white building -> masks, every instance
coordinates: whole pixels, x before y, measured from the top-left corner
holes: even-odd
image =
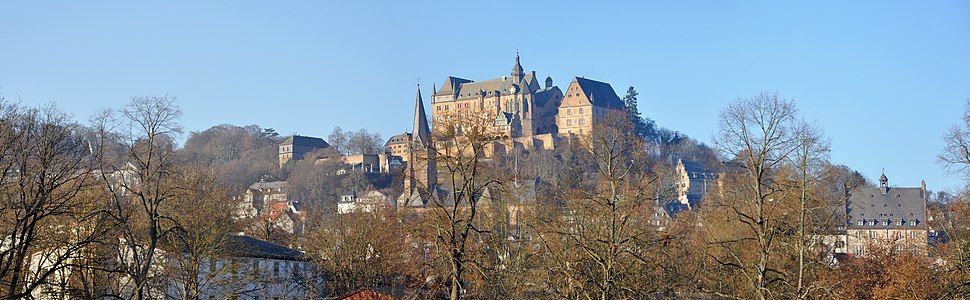
[[[370,191],[358,196],[356,192],[351,194],[342,195],[338,203],[337,210],[338,214],[344,214],[354,212],[370,212],[382,206],[392,206],[396,204],[388,196],[376,191]]]

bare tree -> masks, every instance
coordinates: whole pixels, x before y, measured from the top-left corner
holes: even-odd
[[[405,242],[401,224],[392,212],[382,207],[369,211],[360,211],[347,214],[330,214],[318,213],[312,215],[314,226],[308,230],[303,248],[314,262],[320,266],[320,277],[325,279],[327,288],[326,295],[338,296],[364,288],[381,289],[391,292],[402,291],[407,283],[404,276],[408,260],[416,255]]]
[[[97,208],[87,204],[93,200],[85,193],[93,184],[91,157],[79,132],[80,126],[54,107],[24,108],[5,102],[0,97],[0,282],[0,296],[7,299],[16,299],[28,297],[41,286],[64,287],[68,268],[78,267],[78,258],[93,244],[99,241],[107,227]]]
[[[943,136],[944,144],[944,149],[938,156],[938,160],[948,172],[955,174],[962,173],[970,183],[970,100],[967,100],[965,106],[962,124],[951,126]]]
[[[793,135],[790,128],[795,119],[796,109],[792,101],[780,99],[777,95],[763,93],[751,98],[739,99],[728,106],[720,115],[718,133],[715,137],[715,144],[723,157],[735,160],[741,171],[736,182],[743,189],[724,197],[722,204],[743,227],[737,235],[729,239],[720,239],[715,242],[728,252],[727,260],[721,260],[722,266],[737,269],[740,275],[748,278],[753,286],[754,297],[761,299],[772,297],[771,285],[786,280],[781,266],[773,264],[773,253],[779,245],[778,236],[784,232],[783,224],[779,223],[773,216],[779,213],[781,187],[776,184],[773,173],[793,151]],[[736,253],[747,245],[752,245],[757,249],[752,261]]]
[[[572,145],[578,149],[572,152],[580,157],[575,176],[564,182],[556,196],[563,207],[549,211],[536,233],[544,252],[550,296],[591,299],[642,298],[658,290],[661,286],[650,279],[657,266],[650,256],[658,242],[658,226],[651,221],[659,203],[649,195],[654,195],[652,184],[658,179],[649,170],[646,159],[647,149],[645,142],[637,135],[633,125],[625,115],[615,114],[594,125],[593,131]]]
[[[495,145],[491,141],[501,140],[507,136],[492,129],[491,125],[494,115],[484,113],[480,115],[470,115],[466,117],[450,116],[448,121],[436,126],[433,131],[437,164],[448,190],[429,203],[433,208],[429,223],[435,240],[445,261],[447,280],[450,284],[450,299],[462,299],[466,288],[466,273],[471,269],[481,272],[481,266],[471,257],[469,249],[472,243],[479,239],[478,235],[489,235],[489,228],[484,228],[479,224],[480,214],[480,202],[488,188],[497,185],[500,181],[489,167],[485,158],[488,150]],[[435,195],[435,191],[426,191],[428,195]]]
[[[365,129],[361,129],[356,132],[350,133],[346,143],[345,153],[350,154],[376,154],[383,151],[382,141],[379,133],[370,133]]]
[[[814,205],[810,198],[814,196],[813,191],[823,168],[826,164],[829,151],[828,141],[824,138],[820,128],[801,120],[793,129],[795,148],[791,160],[797,171],[798,175],[799,197],[798,220],[798,243],[796,243],[798,258],[798,270],[796,292],[798,298],[808,297],[805,280],[806,264],[806,253],[811,242],[810,236],[813,236],[817,227],[810,224],[819,224],[807,219],[832,214],[818,211],[820,208],[833,207],[828,205],[819,205],[817,200]]]
[[[132,298],[143,299],[152,297],[156,265],[159,246],[168,235],[180,230],[177,222],[163,210],[163,205],[177,197],[179,190],[176,185],[178,179],[174,137],[182,131],[178,123],[181,113],[175,102],[175,97],[159,96],[134,97],[120,112],[120,124],[113,123],[110,114],[95,119],[102,139],[100,143],[102,151],[111,150],[106,146],[116,139],[125,151],[118,157],[107,156],[99,162],[105,188],[111,191],[110,212],[117,222],[120,241],[117,250],[119,269],[130,281],[130,286],[124,287],[123,293],[130,293]],[[120,131],[112,131],[117,124]]]
[[[165,237],[164,243],[168,251],[165,268],[166,293],[169,298],[182,299],[200,299],[204,292],[217,290],[225,295],[244,294],[245,290],[233,290],[236,285],[233,275],[240,273],[237,266],[216,263],[230,261],[229,242],[230,236],[239,230],[232,213],[237,204],[230,200],[229,195],[224,187],[218,184],[212,171],[197,167],[184,167],[179,170],[179,195],[170,202],[163,204],[163,208],[178,224],[181,230]]]
[[[346,154],[347,149],[347,142],[348,138],[346,133],[342,129],[341,127],[337,126],[333,130],[328,136],[327,140],[330,145],[335,148],[338,153]]]

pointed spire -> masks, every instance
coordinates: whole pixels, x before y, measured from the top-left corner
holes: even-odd
[[[516,51],[516,61],[514,66],[512,70],[512,74],[513,79],[517,82],[523,78],[524,74],[523,67],[521,66],[518,51]]]
[[[415,145],[423,145],[425,143],[430,141],[430,130],[427,123],[427,119],[420,90],[420,85],[418,84],[416,99],[416,103],[414,115],[414,126],[412,135]]]

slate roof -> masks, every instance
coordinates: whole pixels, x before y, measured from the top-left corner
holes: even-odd
[[[304,255],[300,251],[250,237],[244,236],[230,236],[226,243],[226,249],[230,256],[240,257],[259,258],[286,260],[305,260]]]
[[[577,82],[587,98],[596,106],[612,108],[623,108],[625,105],[621,99],[618,96],[610,84],[580,77],[574,77],[573,81]]]
[[[470,81],[460,85],[456,92],[458,99],[476,98],[481,93],[485,93],[486,96],[491,95],[495,92],[507,93],[514,83],[512,77],[502,77],[499,78],[475,82]]]
[[[283,142],[279,145],[299,145],[310,146],[318,148],[325,148],[330,146],[327,142],[320,138],[305,136],[295,135],[289,137]]]
[[[272,189],[284,188],[288,187],[286,181],[275,181],[269,182],[261,181],[253,184],[248,188],[253,189],[265,189],[267,188]]]
[[[706,175],[711,177],[711,175],[716,176],[716,172],[704,167],[701,163],[693,161],[687,160],[680,160],[684,167],[689,177],[694,178],[695,173],[699,177]]]
[[[562,92],[556,93],[560,89],[557,87],[552,87],[550,88],[546,88],[540,89],[535,92],[534,100],[533,100],[536,107],[540,107],[545,106],[547,102],[554,99],[554,96]],[[557,111],[556,109],[552,111]]]
[[[884,194],[881,187],[873,188],[863,187],[850,190],[847,205],[847,224],[849,229],[885,229],[926,228],[927,217],[923,199],[924,191],[920,188],[909,188],[889,187]],[[912,226],[911,221],[916,221],[916,225]],[[885,225],[885,221],[890,221],[889,225]],[[859,225],[859,221],[863,221],[863,225]],[[901,220],[903,225],[898,225]]]
[[[388,148],[388,146],[398,144],[405,144],[410,140],[411,134],[406,132],[406,133],[395,135],[390,137],[385,144],[385,148]]]
[[[458,92],[459,89],[462,84],[472,82],[471,80],[450,76],[446,80],[441,87],[433,96],[452,95]]]
[[[429,126],[427,122],[427,115],[426,115],[420,90],[420,86],[418,86],[416,98],[416,104],[414,116],[414,123],[412,141],[416,145],[423,145],[431,142],[431,135]]]

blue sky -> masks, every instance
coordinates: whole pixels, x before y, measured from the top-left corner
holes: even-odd
[[[190,1],[68,2],[9,1],[0,3],[0,91],[8,98],[31,104],[54,102],[83,121],[98,109],[121,107],[132,95],[167,94],[179,97],[186,131],[199,131],[220,123],[272,127],[282,134],[325,136],[336,126],[380,132],[385,138],[411,128],[415,84],[420,81],[426,96],[450,74],[479,81],[509,74],[517,49],[527,70],[551,77],[563,88],[575,75],[610,82],[620,95],[631,84],[640,91],[640,111],[660,124],[709,143],[716,128],[717,113],[732,100],[765,91],[796,100],[804,118],[821,126],[832,140],[832,160],[855,168],[874,180],[884,167],[892,185],[915,186],[924,178],[931,190],[959,187],[959,177],[945,175],[935,161],[944,129],[960,120],[964,101],[970,97],[970,2],[966,1],[669,1],[566,1],[560,2],[506,1],[382,1],[302,2]]]

